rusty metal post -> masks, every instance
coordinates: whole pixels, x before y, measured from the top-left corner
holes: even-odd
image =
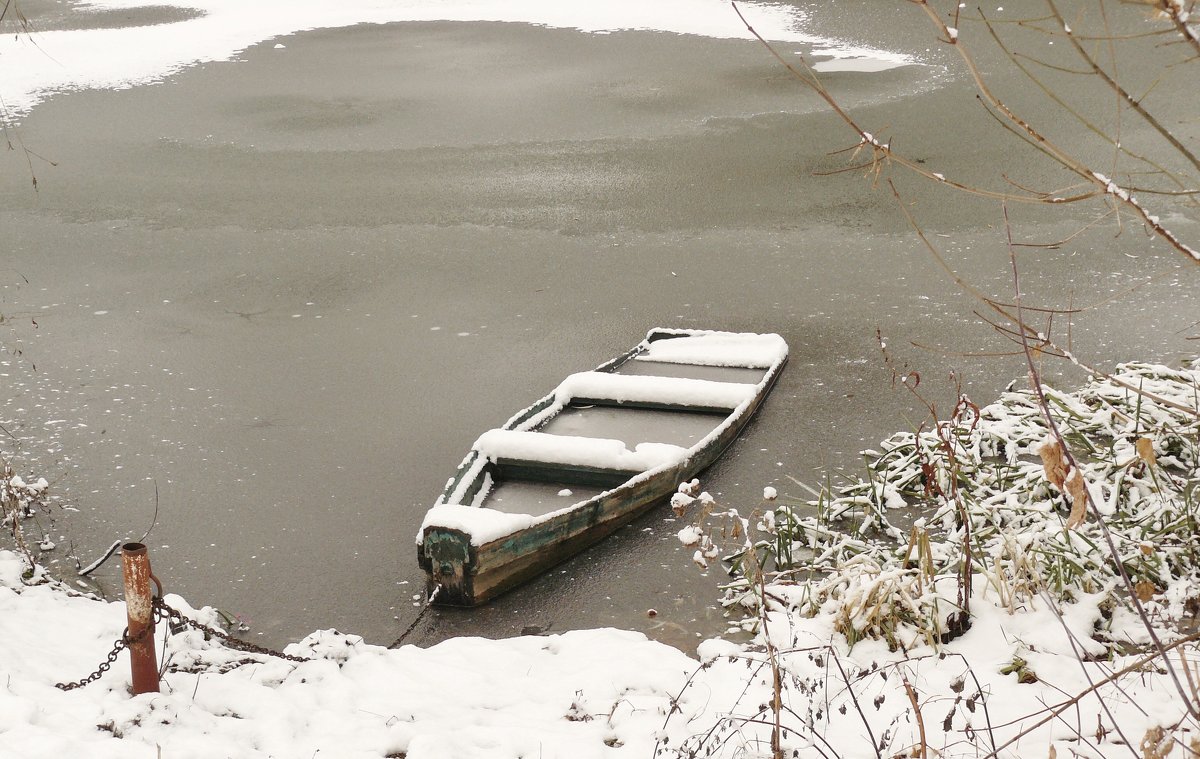
[[[158,671],[154,637],[154,626],[151,584],[152,575],[146,545],[139,543],[127,543],[122,546],[122,556],[125,598],[127,606],[128,636],[132,642],[128,644],[131,657],[132,688],[134,695],[149,692],[159,692]]]

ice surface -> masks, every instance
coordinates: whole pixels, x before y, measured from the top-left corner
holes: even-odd
[[[629,447],[648,440],[687,447],[693,447],[723,421],[725,415],[606,405],[595,405],[583,407],[567,407],[537,430],[548,434],[608,438],[621,440]]]
[[[561,483],[516,479],[503,479],[494,485],[482,505],[486,508],[511,513],[529,514],[536,517],[559,511],[566,507],[588,500],[600,494],[604,489],[572,483],[570,488],[564,488]]]

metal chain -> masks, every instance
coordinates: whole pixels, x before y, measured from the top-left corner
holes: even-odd
[[[219,638],[227,647],[247,652],[267,655],[300,663],[311,661],[311,659],[291,655],[241,640],[220,629],[209,626],[184,616],[181,612],[168,605],[161,597],[155,596],[152,601],[153,609],[153,618],[156,623],[168,618],[170,631],[174,633],[180,631],[186,626]],[[145,638],[152,631],[152,626],[146,626],[136,637],[130,638],[128,626],[116,641],[103,662],[89,675],[79,680],[66,683],[56,683],[56,687],[64,691],[68,691],[83,687],[97,680],[112,667],[123,650]]]
[[[56,683],[56,687],[64,691],[68,691],[83,687],[99,679],[105,672],[109,670],[118,657],[120,652],[132,644],[139,642],[149,634],[152,628],[148,626],[133,638],[129,638],[128,626],[123,631],[121,637],[115,641],[113,647],[107,655],[106,660],[99,665],[97,669],[87,676],[79,680],[66,683]]]
[[[388,649],[397,649],[407,637],[416,627],[434,603],[442,589],[441,585],[437,584],[416,617],[407,628],[393,643],[388,646]]]
[[[288,654],[241,640],[220,629],[209,626],[184,616],[181,612],[168,605],[161,598],[155,597],[154,602],[156,619],[169,618],[172,630],[177,629],[179,625],[185,625],[209,635],[217,636],[226,646],[242,651],[267,655],[300,663],[311,661],[312,659]]]
[[[299,663],[313,660],[288,654],[241,640],[220,629],[206,625],[183,615],[180,611],[170,606],[159,596],[155,596],[152,600],[154,622],[169,619],[169,628],[172,633],[180,632],[185,626],[219,638],[227,647],[246,652],[267,655]],[[110,669],[122,651],[130,645],[138,642],[151,632],[153,626],[147,626],[134,638],[128,638],[128,627],[117,640],[103,662],[89,675],[79,680],[66,683],[56,683],[57,688],[67,691],[83,687],[97,680]],[[441,587],[437,586],[426,601],[423,607],[412,623],[389,648],[396,648],[415,628],[438,597]]]

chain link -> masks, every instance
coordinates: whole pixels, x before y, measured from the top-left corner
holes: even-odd
[[[421,620],[434,603],[443,587],[439,584],[434,587],[432,592],[427,599],[423,607],[416,617],[403,633],[391,644],[387,647],[390,649],[395,649],[399,647],[407,637],[416,627]]]
[[[185,616],[178,610],[170,606],[160,597],[156,596],[152,601],[154,622],[169,619],[169,628],[172,633],[179,633],[186,627],[190,627],[210,636],[218,637],[227,647],[246,652],[266,655],[301,663],[312,659],[291,655],[235,638],[225,631],[204,624]],[[152,630],[153,626],[147,626],[136,636],[130,639],[128,627],[126,627],[105,658],[93,672],[80,680],[63,683],[56,683],[56,687],[64,691],[68,691],[83,687],[97,680],[112,667],[123,650],[145,638]]]
[[[147,626],[136,636],[130,639],[128,627],[124,629],[121,636],[114,643],[113,647],[107,655],[106,660],[99,665],[97,669],[87,676],[79,680],[66,683],[56,683],[56,687],[64,691],[68,691],[83,687],[99,679],[105,672],[109,670],[118,657],[121,651],[133,644],[139,642],[151,632],[151,627]]]
[[[156,619],[168,618],[173,630],[179,625],[185,625],[209,635],[216,636],[228,647],[241,651],[266,655],[300,663],[311,661],[311,659],[288,654],[241,640],[220,629],[209,626],[187,617],[157,597],[154,600]]]
[[[209,636],[216,636],[227,647],[240,651],[265,655],[300,663],[306,662],[312,659],[292,655],[241,640],[220,629],[199,622],[186,616],[166,603],[160,595],[152,598],[153,620],[157,623],[167,618],[170,633],[180,633],[188,626]],[[83,687],[97,680],[108,671],[124,649],[140,641],[153,630],[153,626],[147,626],[135,638],[130,638],[127,627],[115,642],[105,660],[89,675],[79,680],[66,683],[56,683],[56,687],[64,691],[68,691]],[[389,648],[397,648],[421,620],[437,598],[442,587],[437,586],[411,625]]]

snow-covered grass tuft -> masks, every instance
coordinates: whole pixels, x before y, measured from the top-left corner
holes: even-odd
[[[26,561],[26,572],[32,573],[36,567],[36,561],[24,526],[26,522],[49,510],[49,484],[43,477],[28,481],[15,472],[7,457],[0,460],[0,524],[10,535],[13,543]],[[41,552],[52,550],[55,546],[43,529],[41,539],[34,542]]]
[[[1180,370],[1141,363],[1120,366],[1113,379],[1094,379],[1075,394],[1044,388],[1052,411],[1080,466],[1067,472],[1032,393],[1010,391],[984,409],[961,403],[962,412],[930,429],[894,435],[867,455],[867,474],[816,500],[779,506],[772,540],[761,547],[785,571],[778,578],[803,614],[833,613],[846,637],[880,637],[894,647],[911,645],[920,637],[932,644],[945,635],[948,616],[963,607],[960,577],[965,563],[981,589],[980,597],[1012,614],[1050,604],[1070,603],[1099,594],[1105,612],[1093,635],[1115,648],[1130,643],[1115,611],[1129,601],[1119,576],[1124,572],[1156,620],[1168,628],[1196,613],[1200,590],[1200,542],[1194,538],[1200,517],[1200,420],[1194,411],[1200,391],[1200,362]],[[1083,512],[1083,487],[1089,490],[1099,515]],[[1106,549],[1105,529],[1119,548],[1115,557]]]
[[[1195,757],[1200,749],[1200,632],[1200,542],[1195,538],[1200,499],[1200,361],[1179,369],[1130,363],[1070,394],[1045,387],[1052,415],[1073,452],[1078,471],[1071,469],[1049,433],[1038,400],[1029,392],[1008,392],[984,409],[962,398],[949,419],[917,432],[896,434],[866,454],[866,474],[812,500],[765,504],[756,527],[767,539],[740,538],[731,564],[740,578],[728,588],[726,603],[748,613],[741,626],[756,636],[749,646],[708,641],[700,650],[706,669],[680,692],[681,705],[722,675],[743,672],[745,689],[710,698],[708,729],[677,745],[659,744],[661,756],[733,756],[733,745],[766,756],[965,756]],[[706,510],[727,524],[737,511]],[[1095,512],[1082,509],[1089,493]]]

